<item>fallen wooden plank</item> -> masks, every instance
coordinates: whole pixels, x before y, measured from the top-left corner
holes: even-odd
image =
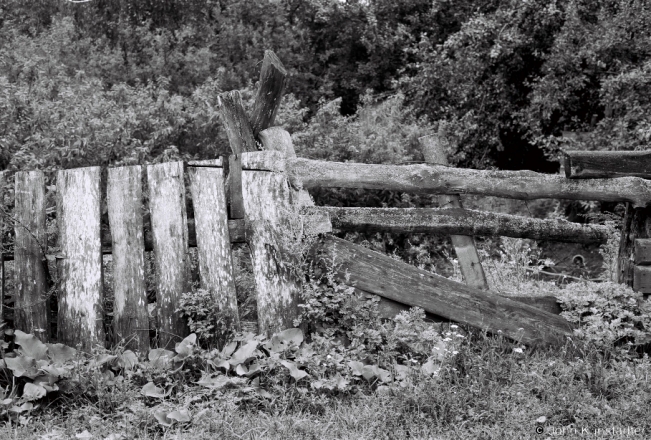
[[[449,194],[475,194],[527,200],[546,198],[575,200],[622,201],[630,202],[637,206],[645,206],[651,202],[651,182],[637,177],[624,177],[586,180],[582,179],[569,180],[563,176],[537,173],[532,171],[496,171],[461,169],[420,164],[404,166],[330,162],[298,158],[288,161],[285,165],[291,182],[295,185],[301,185],[306,189],[314,187],[336,187],[378,189],[422,193]],[[256,165],[281,168],[282,164],[274,163],[273,157],[256,159]]]
[[[562,343],[572,332],[572,325],[561,317],[540,310],[534,307],[458,283],[430,273],[363,247],[332,236],[325,236],[315,249],[327,261],[334,261],[336,275],[341,282],[404,304],[421,307],[426,311],[454,321],[472,326],[495,333],[500,331],[509,338],[529,344],[547,344]]]
[[[42,342],[51,342],[49,321],[50,301],[46,294],[48,290],[45,267],[45,255],[47,247],[45,177],[42,171],[30,171],[15,173],[15,206],[14,213],[16,221],[14,224],[16,257],[14,265],[15,271],[16,289],[14,309],[15,328],[38,336]]]
[[[57,259],[59,276],[57,341],[73,347],[79,344],[84,351],[89,352],[96,345],[104,346],[105,340],[103,325],[103,298],[102,259],[100,235],[100,167],[91,167],[57,171],[57,222],[61,258]]]
[[[451,235],[451,239],[459,264],[463,279],[468,285],[474,287],[484,290],[488,290],[489,286],[478,254],[472,234],[461,234],[455,233]],[[442,144],[445,140],[443,130],[439,130],[439,134],[419,138],[422,147],[425,161],[429,164],[446,166],[449,164],[447,156]],[[459,194],[438,195],[439,206],[446,208],[462,208],[461,200]]]
[[[330,216],[334,229],[380,232],[457,234],[483,236],[504,236],[542,240],[584,243],[606,243],[611,229],[601,225],[585,225],[562,220],[538,219],[519,216],[458,208],[439,209],[429,208],[371,208],[305,207],[301,213],[308,214],[322,213]]]
[[[145,282],[145,252],[142,211],[143,206],[142,189],[142,166],[126,167],[112,168],[108,169],[107,188],[107,205],[111,234],[113,255],[112,262],[114,299],[113,308],[113,329],[116,342],[124,339],[126,347],[146,354],[150,348],[148,303]]]
[[[563,163],[566,177],[576,179],[591,178],[638,177],[651,179],[651,152],[647,151],[566,151],[564,155]]]

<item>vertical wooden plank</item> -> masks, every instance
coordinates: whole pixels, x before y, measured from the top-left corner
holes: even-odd
[[[651,207],[638,208],[634,208],[631,203],[627,203],[621,234],[618,261],[618,282],[623,284],[634,285],[635,247],[635,241],[638,239],[645,239],[651,237]]]
[[[176,311],[181,294],[190,291],[190,277],[188,259],[188,234],[186,212],[183,162],[172,162],[147,166],[150,209],[157,284],[157,304],[159,332],[159,348],[173,348],[175,344],[189,333],[184,321]]]
[[[5,295],[5,281],[4,258],[4,252],[5,250],[3,241],[5,222],[4,214],[6,210],[4,203],[4,197],[7,171],[0,171],[0,248],[0,322],[4,320],[4,315],[5,307],[4,309]]]
[[[297,228],[287,180],[283,174],[263,171],[243,171],[242,183],[247,224],[248,225],[247,238],[251,252],[257,297],[259,332],[268,335],[283,329],[293,327],[293,321],[298,315],[298,304],[300,288],[300,282],[294,270],[297,266],[296,232]]]
[[[59,232],[59,244],[62,256],[57,262],[60,281],[58,303],[58,341],[71,346],[81,345],[82,350],[88,351],[96,344],[104,345],[102,281],[102,254],[100,234],[100,166],[59,171],[57,175],[57,224]]]
[[[233,267],[226,206],[226,197],[224,189],[224,174],[222,168],[207,168],[189,167],[190,185],[194,209],[196,237],[197,241],[200,275],[202,288],[211,292],[220,310],[225,313],[231,318],[234,325],[239,329],[239,322],[236,291],[233,273]]]
[[[50,342],[49,309],[49,298],[47,298],[47,283],[44,262],[47,245],[45,192],[45,178],[41,170],[15,173],[15,258],[14,262],[16,286],[15,305],[15,327],[27,333],[34,333],[44,342]]]
[[[463,278],[467,285],[484,290],[488,290],[488,283],[472,236],[455,235],[451,235],[451,239],[458,259]],[[443,134],[441,133],[435,135],[422,137],[418,139],[423,147],[423,154],[426,162],[431,164],[448,165],[447,155],[442,145],[441,145]],[[461,208],[462,206],[459,195],[455,194],[451,195],[442,195],[438,196],[439,204],[442,208]]]
[[[144,352],[149,349],[149,324],[145,283],[144,238],[142,211],[142,170],[140,166],[127,167],[108,169],[107,196],[108,212],[112,241],[114,305],[113,327],[116,337],[126,339],[128,348]]]

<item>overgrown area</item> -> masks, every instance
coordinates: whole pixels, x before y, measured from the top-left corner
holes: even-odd
[[[225,331],[225,323],[214,313],[211,297],[198,292],[186,296],[179,311],[186,316],[194,332],[172,350],[155,349],[137,354],[118,346],[111,350],[96,348],[90,355],[60,344],[44,344],[32,335],[5,329],[0,366],[0,416],[5,424],[0,430],[4,437],[56,439],[75,438],[127,439],[138,438],[356,438],[536,438],[541,430],[551,437],[564,431],[569,438],[645,438],[650,429],[651,363],[647,353],[651,326],[648,302],[627,287],[606,281],[600,283],[584,281],[564,285],[540,279],[538,252],[532,242],[508,239],[490,248],[502,254],[485,267],[495,290],[505,294],[554,294],[562,300],[565,317],[580,326],[561,348],[529,347],[501,336],[453,324],[432,322],[416,307],[389,320],[380,318],[377,297],[353,294],[352,289],[334,282],[333,265],[304,265],[303,310],[296,326],[267,338],[246,331],[235,334]]]
[[[252,107],[263,51],[273,49],[289,72],[288,86],[275,122],[290,132],[298,156],[331,161],[401,164],[423,161],[418,138],[435,133],[443,134],[452,166],[557,172],[560,149],[644,150],[651,138],[651,7],[643,0],[162,0],[18,1],[0,1],[0,171],[44,170],[47,177],[48,229],[54,217],[54,170],[95,165],[116,166],[218,157],[231,151],[220,121],[218,95],[225,91],[240,89],[247,111]],[[393,319],[382,319],[377,297],[359,295],[335,281],[331,266],[303,266],[302,316],[293,327],[268,338],[247,330],[257,317],[253,277],[244,247],[233,250],[240,317],[248,325],[239,333],[216,311],[209,294],[198,288],[185,293],[179,310],[193,333],[172,350],[157,349],[135,354],[118,341],[113,349],[96,348],[91,354],[59,344],[43,344],[34,336],[0,325],[0,438],[32,439],[237,438],[398,438],[648,438],[651,431],[651,360],[651,309],[642,295],[612,282],[617,243],[589,251],[595,256],[572,272],[557,259],[558,252],[527,240],[484,240],[477,240],[491,290],[504,296],[553,295],[563,304],[563,316],[579,328],[561,347],[533,347],[452,323],[431,321],[420,308],[405,311]],[[349,233],[346,238],[443,276],[461,280],[453,251],[446,236]],[[336,206],[404,207],[437,206],[435,198],[387,191],[341,189],[312,191],[316,204]],[[624,205],[537,201],[504,208],[546,218],[566,217],[574,221],[619,224]],[[110,262],[105,259],[106,313],[111,313]],[[44,243],[55,275],[56,243]],[[14,226],[7,222],[2,241],[11,248]],[[473,204],[495,208],[495,200],[475,200]],[[153,295],[153,272],[147,269],[148,292]]]

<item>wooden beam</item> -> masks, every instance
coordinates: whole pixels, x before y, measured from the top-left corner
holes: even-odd
[[[484,236],[504,236],[542,240],[583,243],[606,243],[610,231],[608,227],[600,225],[585,225],[562,220],[538,219],[519,216],[458,208],[439,209],[427,208],[369,208],[325,207],[306,207],[301,211],[305,214],[313,214],[320,213],[329,216],[335,229],[380,232],[458,234]]]
[[[261,131],[266,129],[272,126],[277,112],[280,105],[284,90],[287,76],[287,72],[282,63],[272,51],[266,49],[263,59],[259,85],[254,103],[250,120],[252,127],[253,134],[256,138]]]
[[[45,177],[42,171],[37,170],[25,172],[16,172],[15,177],[15,221],[14,226],[16,259],[14,264],[16,285],[14,310],[15,328],[28,333],[34,333],[44,342],[51,342],[49,315],[50,309],[50,300],[47,294],[48,289],[46,277],[45,256],[47,246]]]
[[[145,249],[143,228],[142,167],[138,166],[109,168],[107,183],[107,207],[110,225],[113,256],[112,261],[114,298],[113,311],[113,329],[116,343],[125,340],[125,347],[144,354],[150,349],[149,324],[149,316],[147,306],[147,295],[145,283]]]
[[[509,338],[529,344],[546,344],[563,343],[572,333],[572,325],[561,317],[540,310],[535,307],[482,291],[444,278],[360,246],[332,236],[325,236],[315,249],[325,261],[333,261],[338,279],[344,283],[404,304],[421,307],[426,311],[454,321],[469,325],[495,333],[500,331]]]
[[[59,275],[57,341],[73,347],[80,344],[83,351],[90,352],[95,345],[105,346],[105,337],[103,325],[103,288],[100,225],[100,187],[101,171],[100,167],[91,167],[57,171],[57,224],[61,257],[57,261]]]
[[[651,239],[645,238],[647,239],[634,239],[634,247],[635,265],[651,265]]]
[[[459,264],[463,279],[469,286],[484,290],[489,290],[488,283],[472,235],[464,235],[452,234],[451,239]],[[442,144],[445,140],[441,129],[439,134],[419,138],[422,147],[425,160],[428,164],[447,166],[449,164],[447,156]],[[458,194],[438,195],[439,206],[446,208],[462,208],[460,197]]]
[[[651,293],[651,266],[635,266],[633,272],[634,272],[633,279],[633,289],[637,292],[647,295]]]
[[[243,107],[240,93],[237,91],[222,93],[219,97],[219,105],[222,122],[228,138],[232,153],[229,157],[227,184],[229,195],[230,218],[235,219],[239,219],[244,218],[242,195],[241,172],[241,154],[245,152],[253,152],[258,150],[250,122]]]
[[[569,180],[562,176],[538,173],[531,171],[493,171],[449,168],[440,166],[422,165],[385,165],[331,162],[298,158],[285,163],[290,180],[302,183],[304,188],[323,187],[337,187],[393,190],[418,193],[453,194],[475,194],[515,199],[531,200],[544,198],[578,200],[619,201],[631,202],[636,206],[645,206],[651,202],[651,182],[637,177],[627,177],[584,180],[580,179]],[[284,165],[274,161],[274,157],[256,157],[256,165],[280,168]]]
[[[618,254],[617,281],[622,284],[626,284],[630,286],[634,285],[635,246],[636,240],[650,238],[651,226],[651,207],[636,208],[629,202],[626,206],[626,210],[622,226],[622,231],[620,237],[619,253]]]
[[[568,151],[564,153],[563,161],[566,177],[575,179],[588,178],[607,178],[631,176],[651,179],[651,152],[647,151]]]

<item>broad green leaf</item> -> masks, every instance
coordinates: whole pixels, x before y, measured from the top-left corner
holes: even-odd
[[[166,393],[163,388],[157,387],[153,382],[149,382],[141,389],[141,394],[142,394],[148,397],[163,398],[170,394],[171,388]]]
[[[154,416],[159,423],[164,426],[169,427],[175,422],[167,417],[169,411],[165,410],[158,410],[153,413]]]
[[[229,362],[233,366],[243,363],[253,358],[259,344],[259,342],[255,340],[252,340],[238,349],[233,355]]]
[[[120,367],[129,370],[133,369],[138,363],[138,357],[132,350],[127,350],[118,356],[118,363]]]
[[[192,333],[183,340],[180,343],[176,344],[175,351],[179,354],[175,357],[179,360],[182,360],[192,355],[194,346],[196,345],[196,334]]]
[[[19,377],[25,377],[34,378],[39,375],[39,373],[36,361],[33,358],[25,356],[19,356],[15,358],[6,358],[5,360],[7,367],[13,372],[14,376]]]
[[[47,359],[47,351],[48,347],[37,338],[34,335],[25,333],[19,330],[15,330],[15,343],[21,346],[20,352],[27,356],[34,358],[36,360],[43,360]]]
[[[375,365],[367,365],[363,367],[362,375],[366,380],[370,381],[375,378],[377,378],[381,381],[386,383],[392,381],[392,376],[390,372]]]
[[[226,345],[225,345],[220,354],[219,357],[224,359],[230,357],[233,353],[237,347],[237,342],[231,342]]]
[[[26,411],[30,411],[36,407],[31,402],[27,402],[19,406],[15,406],[11,407],[8,411],[15,413],[21,413]]]
[[[342,375],[337,374],[335,378],[335,383],[336,387],[340,390],[345,390],[348,386],[350,382],[346,379],[341,376]]]
[[[22,398],[28,401],[32,401],[37,400],[43,397],[47,394],[47,390],[42,386],[27,382],[24,387]]]
[[[220,375],[219,376],[211,377],[209,376],[203,377],[196,383],[198,384],[211,389],[221,389],[227,387],[234,386],[238,386],[244,384],[247,380],[247,379],[236,377],[230,378],[226,376]]]
[[[46,344],[48,351],[48,355],[52,362],[56,365],[62,365],[69,361],[73,360],[75,357],[77,352],[74,348],[67,346],[63,344],[58,343],[56,344]]]
[[[102,366],[107,364],[111,365],[119,358],[115,355],[107,354],[100,354],[95,357],[94,363],[98,366]]]
[[[279,362],[289,370],[291,376],[297,381],[309,375],[308,374],[308,373],[304,371],[298,369],[295,363],[289,361],[283,360]]]
[[[190,413],[186,409],[183,409],[179,410],[173,411],[168,414],[167,413],[167,418],[179,422],[183,423],[184,422],[189,422],[191,419]]]
[[[238,364],[235,370],[236,374],[240,376],[245,375],[248,373],[248,370],[244,365],[240,364],[239,366]]]
[[[152,362],[153,366],[159,368],[168,368],[171,364],[171,360],[175,355],[175,353],[169,350],[159,348],[150,350],[148,356],[149,361]]]
[[[358,376],[362,376],[363,374],[364,365],[362,362],[354,361],[350,361],[349,360],[348,365],[351,369],[353,375]]]

